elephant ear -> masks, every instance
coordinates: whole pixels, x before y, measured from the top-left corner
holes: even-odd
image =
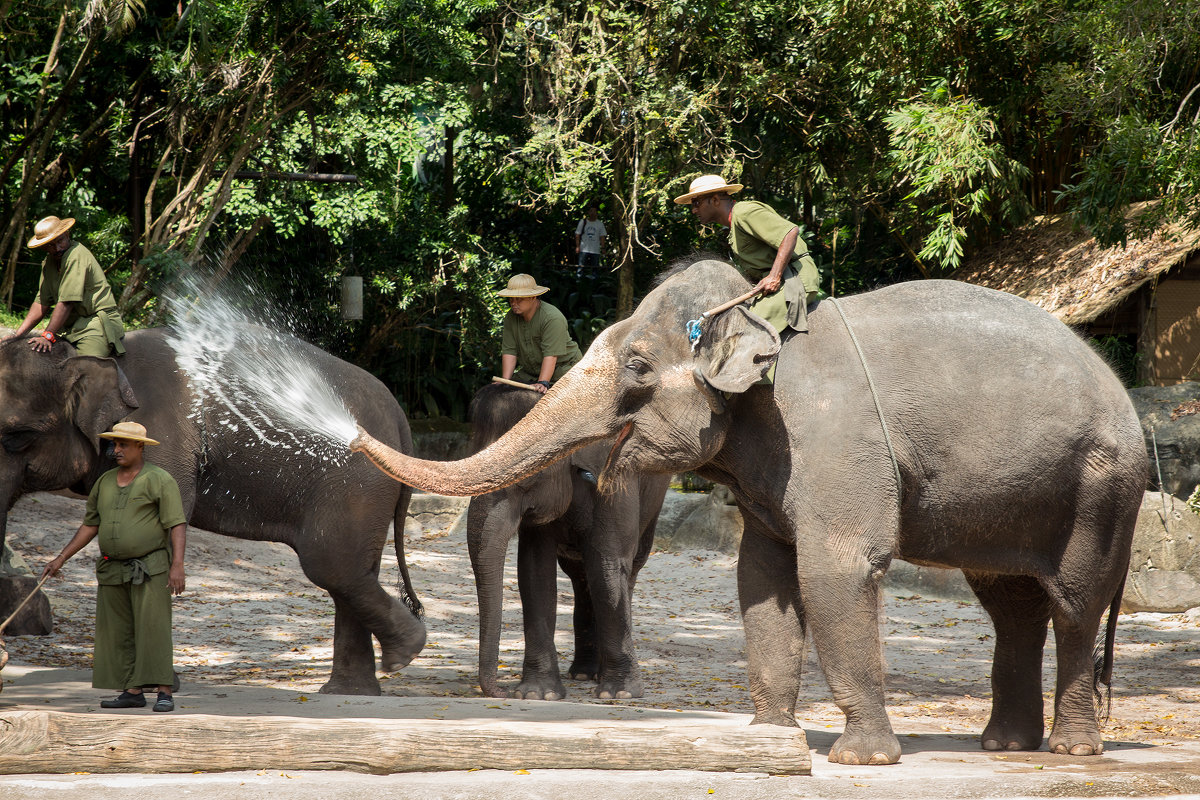
[[[698,346],[693,373],[698,384],[709,392],[742,393],[762,378],[776,359],[781,346],[780,338],[771,325],[742,306],[736,306],[709,321]]]
[[[67,414],[92,445],[99,453],[99,434],[109,429],[111,425],[139,407],[139,403],[125,375],[114,359],[88,356],[77,356],[67,359],[62,366],[67,397]]]

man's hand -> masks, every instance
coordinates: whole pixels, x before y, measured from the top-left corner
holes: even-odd
[[[52,348],[54,340],[42,334],[29,338],[30,348],[36,352],[48,353]]]
[[[771,272],[759,281],[755,288],[755,290],[764,294],[772,294],[779,290],[782,284],[782,275]]]
[[[41,579],[56,575],[66,561],[61,555],[56,557],[46,564],[41,575]]]
[[[543,381],[538,381],[530,384],[531,388],[536,389],[539,393],[544,394],[548,391],[549,386],[547,382]]]
[[[184,568],[182,564],[172,565],[169,571],[168,580],[168,587],[172,595],[181,595],[184,591],[186,587],[186,581]]]

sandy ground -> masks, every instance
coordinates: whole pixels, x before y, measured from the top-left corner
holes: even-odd
[[[306,581],[291,550],[281,545],[243,541],[191,530],[188,553],[188,590],[176,600],[176,664],[184,683],[272,687],[314,693],[329,676],[334,607],[326,594]],[[635,636],[646,683],[646,697],[626,703],[633,706],[751,713],[732,557],[707,551],[653,553],[641,575],[635,599]],[[890,593],[883,602],[882,629],[888,672],[888,706],[898,733],[913,730],[978,735],[990,708],[991,627],[979,605]],[[1200,609],[1187,613],[1121,615],[1112,711],[1105,733],[1107,740],[1165,744],[1200,738]],[[384,694],[404,697],[477,697],[475,592],[465,545],[445,529],[425,530],[410,520],[407,546],[412,576],[427,611],[428,645],[407,669],[381,678]],[[8,637],[13,665],[83,669],[90,668],[95,583],[90,549],[76,556],[47,587],[56,618],[56,632],[49,637]],[[82,516],[82,499],[40,493],[20,500],[10,515],[9,542],[35,572],[66,543]],[[840,730],[843,717],[831,700],[815,657],[810,658],[797,714],[806,730]],[[509,553],[501,659],[501,681],[515,687],[521,664],[521,629],[514,554]],[[559,647],[564,670],[572,654],[570,581],[560,576]],[[568,703],[601,703],[591,697],[592,684],[568,681]],[[1046,655],[1047,713],[1052,709],[1053,643]],[[384,555],[385,585],[399,580],[391,546]]]

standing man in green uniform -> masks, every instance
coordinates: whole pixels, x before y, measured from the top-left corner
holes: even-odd
[[[571,339],[565,317],[558,309],[539,298],[550,289],[538,285],[535,279],[527,274],[517,274],[510,279],[505,290],[499,290],[498,295],[509,299],[510,311],[504,318],[502,332],[502,362],[501,377],[528,383],[544,394],[554,382],[581,360],[582,354],[577,344]]]
[[[675,198],[674,203],[691,206],[693,214],[701,224],[717,224],[730,228],[730,243],[737,266],[761,294],[751,302],[750,310],[770,323],[781,334],[786,330],[807,331],[806,306],[817,298],[821,276],[800,235],[798,226],[782,217],[769,206],[757,201],[734,201],[732,196],[744,187],[739,184],[729,184],[719,175],[705,175],[692,180],[688,193]]]
[[[124,327],[110,287],[101,267],[92,254],[83,245],[71,240],[69,231],[76,220],[48,216],[38,222],[27,245],[32,249],[46,248],[47,256],[43,264],[37,297],[24,320],[15,332],[14,337],[24,337],[49,313],[49,320],[41,335],[30,339],[32,349],[47,353],[59,336],[74,345],[78,354],[100,357],[123,354]]]
[[[180,595],[185,589],[184,552],[186,541],[186,523],[178,484],[168,472],[144,460],[144,445],[158,445],[137,422],[120,422],[100,437],[112,440],[117,467],[102,474],[88,496],[84,522],[62,552],[44,567],[43,577],[54,575],[70,557],[99,535],[100,556],[96,568],[98,586],[93,673],[93,688],[124,690],[116,699],[101,701],[102,708],[133,708],[146,706],[143,687],[157,686],[156,713],[173,711],[172,686],[174,682],[171,594]]]

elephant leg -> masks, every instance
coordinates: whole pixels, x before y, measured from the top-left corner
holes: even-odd
[[[739,554],[737,569],[738,593],[746,640],[750,690],[755,709],[753,724],[769,724],[796,727],[795,710],[803,671],[806,642],[804,611],[800,605],[794,551],[790,545],[766,536],[753,518],[743,512],[745,528]]]
[[[520,529],[518,543],[518,586],[520,591],[525,639],[525,652],[521,680],[516,690],[516,697],[520,699],[555,700],[562,699],[566,694],[559,669],[555,637],[557,609],[557,544],[554,525]]]
[[[991,716],[981,736],[982,749],[993,751],[1037,750],[1041,745],[1044,731],[1044,716],[1041,678],[1043,654],[1050,614],[1049,598],[1036,578],[1021,576],[999,576],[964,572],[966,579],[992,620],[996,634],[992,672],[993,703]]]
[[[595,626],[595,614],[586,575],[582,561],[572,558],[559,557],[559,566],[572,581],[574,602],[573,623],[575,648],[573,661],[568,670],[569,677],[574,680],[598,680],[600,671],[600,659]]]
[[[595,694],[599,699],[626,699],[644,696],[644,687],[633,639],[632,592],[636,579],[635,562],[639,546],[637,492],[625,491],[597,500],[592,527],[583,546],[584,562],[594,613],[597,640],[600,652],[600,671]]]
[[[341,545],[343,541],[332,535],[316,535],[309,538],[331,543],[329,547],[296,547],[304,572],[313,583],[329,592],[335,603],[334,659],[331,679],[320,691],[335,694],[379,694],[371,635],[379,640],[382,653],[382,670],[390,672],[406,666],[423,648],[426,638],[425,626],[399,601],[387,593],[378,581],[378,566],[383,542],[365,552],[354,553]]]
[[[1055,575],[1040,579],[1049,597],[1056,645],[1057,675],[1053,725],[1047,742],[1052,752],[1080,756],[1101,754],[1104,749],[1097,717],[1097,695],[1100,679],[1109,680],[1111,664],[1094,657],[1100,623],[1106,612],[1114,613],[1112,606],[1127,576],[1131,540],[1142,490],[1139,482],[1127,488],[1124,497],[1098,474],[1087,473],[1084,478],[1073,526]]]
[[[846,716],[845,730],[829,751],[829,761],[849,765],[869,764],[878,765],[898,763],[902,750],[892,728],[885,708],[884,671],[879,626],[879,585],[888,562],[888,554],[856,551],[853,542],[862,540],[861,533],[832,531],[822,536],[809,536],[797,553],[800,595],[822,669],[836,703]]]

